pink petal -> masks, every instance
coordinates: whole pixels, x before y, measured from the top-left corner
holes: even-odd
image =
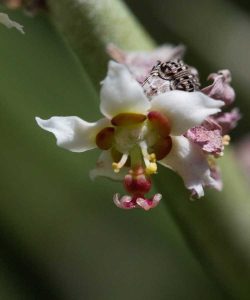
[[[113,198],[113,200],[116,206],[122,209],[128,210],[130,209],[137,208],[141,208],[145,210],[146,211],[150,210],[152,208],[156,207],[159,203],[162,197],[162,195],[160,194],[156,194],[151,198],[149,199],[142,196],[130,196],[126,195],[121,197],[120,199],[119,194],[115,194]]]
[[[215,165],[210,166],[210,176],[215,180],[209,185],[206,186],[211,187],[219,191],[221,191],[223,188],[223,184],[221,176],[221,172],[220,168],[217,164],[213,164]]]
[[[212,119],[220,125],[222,130],[222,135],[224,135],[226,134],[236,127],[238,122],[241,118],[241,115],[238,108],[235,108],[230,111],[232,112],[224,112],[217,114],[212,117]]]
[[[215,154],[219,155],[224,149],[221,133],[221,129],[211,129],[213,130],[208,129],[203,125],[199,126],[197,126],[190,129],[189,129],[185,135],[189,140],[198,145],[202,148],[202,150],[206,152],[206,153]]]
[[[202,92],[207,95],[215,99],[221,100],[225,102],[226,106],[230,104],[234,101],[235,97],[235,93],[233,88],[232,88],[230,84],[231,80],[231,74],[229,70],[220,70],[222,71],[218,71],[218,73],[213,73],[208,76],[208,80],[213,80],[212,84],[202,89]]]
[[[114,204],[119,208],[129,210],[127,209],[132,209],[136,207],[137,207],[136,202],[135,204],[132,200],[132,197],[127,195],[123,196],[120,198],[119,199],[119,194],[115,194],[113,198]]]
[[[162,198],[162,196],[161,194],[157,194],[155,195],[150,199],[142,198],[138,198],[137,197],[136,202],[139,206],[140,207],[147,211],[150,209],[151,209],[157,206]]]

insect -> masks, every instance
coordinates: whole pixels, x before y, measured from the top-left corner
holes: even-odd
[[[181,90],[191,92],[198,90],[200,85],[199,82],[198,75],[193,73],[190,67],[185,64],[180,60],[176,60],[178,61],[159,62],[153,67],[149,75],[143,83],[142,85],[146,93],[150,96],[171,90]]]

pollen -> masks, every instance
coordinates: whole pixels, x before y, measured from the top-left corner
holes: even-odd
[[[230,137],[229,135],[224,135],[222,139],[222,141],[224,146],[228,146],[230,143],[231,138]]]
[[[150,155],[149,153],[149,160],[154,163],[156,163],[156,157],[155,153],[151,153]]]
[[[148,175],[155,174],[157,171],[157,164],[154,162],[149,163],[146,167],[146,174]]]
[[[119,172],[121,168],[119,164],[120,163],[117,163],[113,162],[112,165],[112,167],[115,173],[119,173]]]

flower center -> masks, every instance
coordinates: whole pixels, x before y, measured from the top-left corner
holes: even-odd
[[[172,141],[170,135],[171,126],[168,119],[162,114],[156,111],[150,111],[148,115],[128,113],[122,113],[115,116],[111,121],[111,124],[115,127],[106,127],[99,132],[96,137],[96,143],[99,148],[103,150],[107,150],[112,149],[112,154],[115,162],[113,164],[114,171],[117,172],[125,165],[128,159],[134,156],[133,161],[138,160],[137,165],[142,165],[145,167],[148,174],[156,173],[157,169],[156,165],[156,161],[164,158],[170,151],[172,147]],[[120,159],[117,161],[117,156]]]
[[[148,133],[148,129],[147,124],[146,125],[144,121],[143,123],[126,126],[117,126],[114,137],[114,146],[119,152],[123,153],[127,153],[136,145],[145,140],[146,137]]]
[[[170,151],[172,147],[172,140],[170,136],[171,127],[169,121],[161,112],[150,111],[147,116],[142,114],[125,113],[119,114],[111,120],[112,126],[103,129],[96,135],[96,143],[98,147],[104,150],[111,150],[111,154],[113,158],[112,168],[116,174],[125,166],[130,168],[124,179],[124,185],[128,193],[132,195],[121,199],[123,199],[128,207],[142,204],[146,207],[150,207],[150,205],[155,205],[156,198],[160,199],[159,195],[155,198],[150,199],[144,198],[144,194],[148,193],[151,187],[151,182],[150,175],[157,173],[157,160],[163,159]],[[118,197],[115,202],[118,203]],[[131,204],[126,202],[131,201]]]

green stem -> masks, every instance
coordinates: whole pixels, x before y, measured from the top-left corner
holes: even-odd
[[[147,33],[141,27],[122,2],[118,0],[60,0],[56,1],[52,0],[48,0],[51,18],[60,32],[62,32],[70,46],[75,52],[97,88],[99,88],[99,82],[104,78],[107,67],[108,57],[106,53],[106,47],[108,43],[114,43],[122,48],[129,49],[151,49],[153,46],[153,42]]]

